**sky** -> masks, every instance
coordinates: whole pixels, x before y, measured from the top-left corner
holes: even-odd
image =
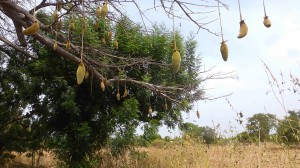
[[[250,1],[240,0],[242,15],[249,29],[247,36],[241,39],[236,38],[239,32],[239,16],[238,1],[224,0],[223,2],[229,6],[229,10],[221,7],[221,14],[224,37],[227,42],[229,50],[229,57],[226,63],[223,61],[220,53],[220,47],[221,37],[211,34],[204,30],[200,30],[195,36],[195,40],[198,42],[197,53],[201,55],[203,62],[203,66],[207,69],[210,67],[215,67],[214,73],[219,71],[226,72],[234,71],[239,79],[233,79],[211,80],[206,82],[204,86],[207,89],[206,94],[212,97],[216,97],[232,93],[231,96],[210,101],[201,101],[194,103],[194,109],[189,113],[183,112],[184,120],[200,126],[208,126],[213,127],[220,124],[220,129],[223,134],[229,134],[230,129],[234,131],[232,134],[240,132],[244,130],[247,118],[252,116],[256,113],[270,113],[282,118],[286,115],[287,110],[300,110],[299,95],[287,90],[293,86],[290,80],[290,73],[296,76],[300,77],[300,47],[299,43],[300,37],[300,12],[299,12],[300,1],[296,0],[265,0],[266,10],[272,25],[270,28],[264,27],[263,22],[264,13],[262,0]],[[184,36],[188,36],[192,32],[196,33],[198,29],[192,22],[181,19],[175,19],[175,26]],[[165,17],[160,7],[155,10],[146,13],[149,19],[158,23],[165,23],[171,30],[172,26],[172,20]],[[279,95],[279,90],[276,86],[273,93],[263,62],[267,65],[279,84],[280,89],[285,90]],[[179,132],[175,130],[170,133],[165,127],[161,127],[160,132],[161,136],[179,136]],[[215,32],[220,32],[220,26],[218,20],[206,26],[211,30]],[[140,20],[139,13],[130,7],[132,10],[128,11],[129,16]],[[206,20],[217,18],[218,14],[216,9],[213,9]],[[242,112],[244,116],[242,125],[237,123],[237,112]],[[143,6],[143,10],[153,6],[153,1],[147,1]],[[200,113],[200,120],[196,116],[196,110],[198,109]],[[203,8],[199,8],[199,13],[206,10]]]

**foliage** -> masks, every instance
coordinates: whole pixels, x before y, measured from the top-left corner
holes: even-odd
[[[265,141],[269,139],[270,132],[273,128],[274,131],[276,127],[276,116],[272,114],[268,114],[258,113],[259,114],[254,114],[252,117],[248,118],[248,122],[246,126],[249,133],[249,136],[261,141]],[[259,138],[260,136],[260,140]]]
[[[184,123],[180,126],[180,130],[183,132],[184,136],[188,136],[189,137],[198,139],[199,138],[203,139],[206,144],[210,144],[215,143],[216,133],[214,129],[207,126],[203,127],[200,127],[192,123]]]
[[[248,132],[244,131],[236,135],[237,140],[242,143],[251,143],[251,141],[252,143],[251,138]]]
[[[118,101],[116,99],[117,87],[122,94],[125,88],[125,83],[113,83],[107,87],[105,92],[100,91],[99,80],[93,80],[93,74],[79,86],[77,86],[75,72],[77,65],[59,57],[50,49],[32,40],[31,47],[32,52],[36,55],[37,59],[27,59],[21,54],[15,53],[12,49],[3,54],[9,56],[2,65],[0,71],[1,82],[0,123],[0,152],[6,151],[13,151],[24,152],[28,150],[35,151],[42,149],[52,149],[63,163],[71,167],[90,166],[88,160],[93,160],[94,153],[105,145],[111,135],[110,144],[113,155],[123,154],[134,141],[136,127],[141,121],[145,123],[145,133],[142,137],[149,143],[157,137],[157,129],[160,124],[164,123],[172,127],[182,120],[180,110],[187,107],[168,101],[168,110],[164,109],[165,100],[160,95],[145,88],[141,88],[126,82],[126,86],[129,91],[129,96]],[[163,46],[170,44],[171,34],[162,27],[156,26],[151,34],[145,34],[141,33],[139,26],[134,25],[122,18],[116,28],[118,38],[120,45],[119,56],[142,57],[151,57],[158,62],[169,63],[172,50]],[[188,69],[197,70],[194,64],[182,64],[182,70],[174,78],[170,73],[170,67],[152,65],[140,69],[127,67],[120,71],[106,69],[102,71],[108,76],[116,76],[122,78],[125,74],[135,79],[156,84],[161,84],[165,86],[180,85],[187,83],[195,89],[200,82],[195,73],[192,75],[184,72]],[[93,37],[92,29],[88,29],[86,35],[90,45],[96,45],[100,40]],[[194,100],[181,94],[173,93],[178,100],[186,99],[189,103]],[[178,46],[184,51],[182,38],[178,33]],[[149,116],[148,109],[150,105],[156,112]],[[194,57],[188,60],[193,63]],[[189,40],[194,43],[193,38]]]
[[[300,128],[300,124],[299,126],[300,120],[300,111],[289,111],[288,113],[289,115],[285,117],[282,121],[280,121],[277,129],[277,133],[279,137],[280,141],[286,144],[299,144]]]

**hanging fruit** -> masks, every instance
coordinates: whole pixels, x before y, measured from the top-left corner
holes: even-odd
[[[97,19],[94,26],[96,32],[97,31],[99,27],[99,23]]]
[[[271,21],[269,20],[267,15],[266,12],[264,0],[263,0],[264,14],[264,16],[265,14],[263,23],[265,26],[266,27],[268,28],[271,27]]]
[[[61,30],[63,25],[61,20],[59,20],[57,24],[57,31],[60,31]]]
[[[89,75],[88,69],[87,71],[86,69],[84,78],[87,79],[88,79]]]
[[[95,12],[97,17],[100,17],[101,15],[101,8],[100,7],[101,6],[97,7],[96,12]]]
[[[53,17],[56,22],[58,19],[58,11],[56,9],[53,14]]]
[[[180,54],[178,50],[174,50],[172,57],[172,66],[173,72],[174,74],[178,72],[180,68],[181,58]]]
[[[228,57],[228,48],[225,41],[222,41],[220,49],[222,57],[224,61],[227,61]]]
[[[60,11],[62,7],[62,2],[63,1],[59,0],[57,2],[57,10]]]
[[[116,38],[114,41],[114,49],[116,49],[117,51],[118,47],[118,42]]]
[[[102,79],[100,85],[100,86],[103,92],[105,91],[105,85]]]
[[[22,31],[24,32],[21,32],[25,35],[32,35],[36,33],[37,31],[38,33],[39,28],[39,24],[37,20],[35,20],[33,24],[29,27]]]
[[[265,27],[269,28],[270,26],[271,28],[271,22],[268,18],[268,16],[265,16],[264,19],[263,24],[264,22]]]
[[[174,14],[172,9],[173,19],[173,34],[174,48],[172,56],[172,70],[173,74],[177,73],[179,71],[181,62],[181,58],[179,50],[177,49],[176,40],[176,36],[175,27]],[[172,7],[173,9],[173,6]]]
[[[103,80],[105,86],[108,87],[110,83],[109,82],[105,77]]]
[[[197,118],[200,118],[200,114],[198,110],[196,112]]]
[[[108,41],[111,41],[112,37],[112,31],[110,29],[108,32],[107,39],[108,37]]]
[[[71,45],[69,38],[66,42],[66,49],[69,50],[70,49],[70,45]]]
[[[108,7],[106,1],[105,3],[104,1],[103,6],[101,9],[101,14],[100,14],[102,19],[105,19],[105,15],[106,16],[108,11]]]
[[[117,100],[120,101],[120,93],[118,92],[116,96]]]
[[[152,114],[153,110],[152,112],[152,107],[150,105],[148,110],[149,114]]]
[[[246,36],[248,32],[248,28],[245,22],[243,21],[245,20],[241,20],[240,23],[240,31],[238,37],[238,38],[242,38]]]
[[[85,67],[83,63],[81,62],[78,67],[76,75],[77,77],[77,84],[80,85],[82,83],[85,76]]]
[[[239,33],[238,38],[242,38],[246,36],[248,32],[248,28],[245,22],[242,18],[242,15],[240,5],[240,1],[238,0],[239,9],[240,17],[240,29]]]
[[[120,101],[120,97],[119,88],[119,81],[118,84],[117,89],[117,93],[116,97],[118,101]]]
[[[104,37],[102,39],[102,44],[105,45],[106,43],[106,41]]]
[[[128,91],[126,87],[125,85],[125,87],[123,97],[124,98],[128,96]]]
[[[75,29],[75,23],[74,22],[70,22],[69,29],[70,31],[74,31]]]
[[[221,54],[224,61],[227,61],[228,57],[228,48],[225,41],[224,40],[223,33],[222,22],[220,9],[219,4],[220,3],[218,0],[218,8],[220,23],[221,32],[222,40],[220,48]]]
[[[54,50],[56,50],[58,46],[57,41],[55,41],[53,47]]]

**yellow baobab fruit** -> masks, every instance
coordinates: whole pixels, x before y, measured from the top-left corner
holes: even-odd
[[[35,20],[33,24],[29,27],[22,31],[24,32],[21,32],[25,35],[32,35],[36,33],[37,31],[38,33],[39,28],[39,24],[37,20]]]
[[[57,41],[55,41],[53,47],[54,50],[56,50],[58,46]]]
[[[99,27],[99,23],[97,19],[94,26],[94,27],[96,31],[97,31]]]
[[[180,54],[178,50],[176,50],[173,52],[172,59],[172,66],[173,72],[174,74],[178,72],[180,67],[181,59],[181,58]]]
[[[70,31],[74,31],[75,29],[75,23],[73,22],[71,22],[69,26]]]
[[[62,7],[62,3],[61,0],[58,0],[57,3],[57,10],[60,11]]]
[[[86,70],[84,78],[87,79],[88,79],[89,75],[89,72]]]
[[[227,61],[228,57],[228,48],[225,41],[222,41],[220,49],[222,57],[224,61]]]
[[[105,77],[103,80],[105,86],[108,87],[110,83],[109,82]]]
[[[148,111],[151,115],[153,111],[151,106],[150,105]]]
[[[101,6],[97,7],[96,12],[95,12],[97,17],[100,17],[101,15],[101,8],[100,7]]]
[[[106,42],[105,38],[102,38],[102,43],[103,45],[107,43]]]
[[[120,93],[118,92],[116,96],[117,100],[120,101]]]
[[[200,118],[200,114],[198,110],[197,109],[197,113],[196,111],[197,118]]]
[[[242,21],[241,19],[240,24],[240,31],[238,37],[238,38],[242,38],[246,36],[248,32],[248,28],[243,19]]]
[[[53,14],[53,17],[56,22],[58,19],[58,11],[56,9]]]
[[[69,38],[66,42],[66,49],[69,50],[70,49],[70,45],[71,45]]]
[[[118,42],[115,38],[114,43],[114,49],[116,49],[117,51],[118,47]]]
[[[264,22],[265,27],[269,28],[270,26],[271,28],[271,23],[269,19],[268,20],[268,16],[265,16],[264,19],[263,24]]]
[[[80,85],[82,83],[85,76],[85,67],[83,63],[81,63],[78,67],[76,75],[77,77],[77,84]]]
[[[60,31],[63,25],[61,20],[59,20],[57,24],[57,31]]]
[[[103,92],[105,91],[105,85],[103,81],[103,79],[100,84],[100,86]]]
[[[128,91],[126,87],[125,87],[123,96],[124,98],[128,96]]]
[[[111,29],[108,33],[108,37],[107,35],[108,38],[108,41],[111,41],[112,37],[112,32]]]
[[[103,6],[101,9],[101,18],[104,19],[105,19],[105,15],[106,16],[108,11],[108,7],[106,1],[105,3],[104,1]]]

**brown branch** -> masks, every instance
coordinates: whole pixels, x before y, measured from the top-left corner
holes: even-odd
[[[216,33],[211,31],[207,28],[203,27],[203,24],[201,25],[188,14],[188,13],[184,8],[181,3],[182,2],[177,1],[179,0],[174,0],[174,3],[175,1],[178,5],[189,19],[198,26],[199,29],[203,29],[209,32],[210,33],[215,34],[213,35],[220,36]]]
[[[7,39],[3,36],[1,34],[0,36],[0,40],[2,41],[9,46],[13,48],[17,51],[21,52],[23,54],[27,57],[28,57],[36,59],[37,58],[33,56],[19,47],[12,43]]]

